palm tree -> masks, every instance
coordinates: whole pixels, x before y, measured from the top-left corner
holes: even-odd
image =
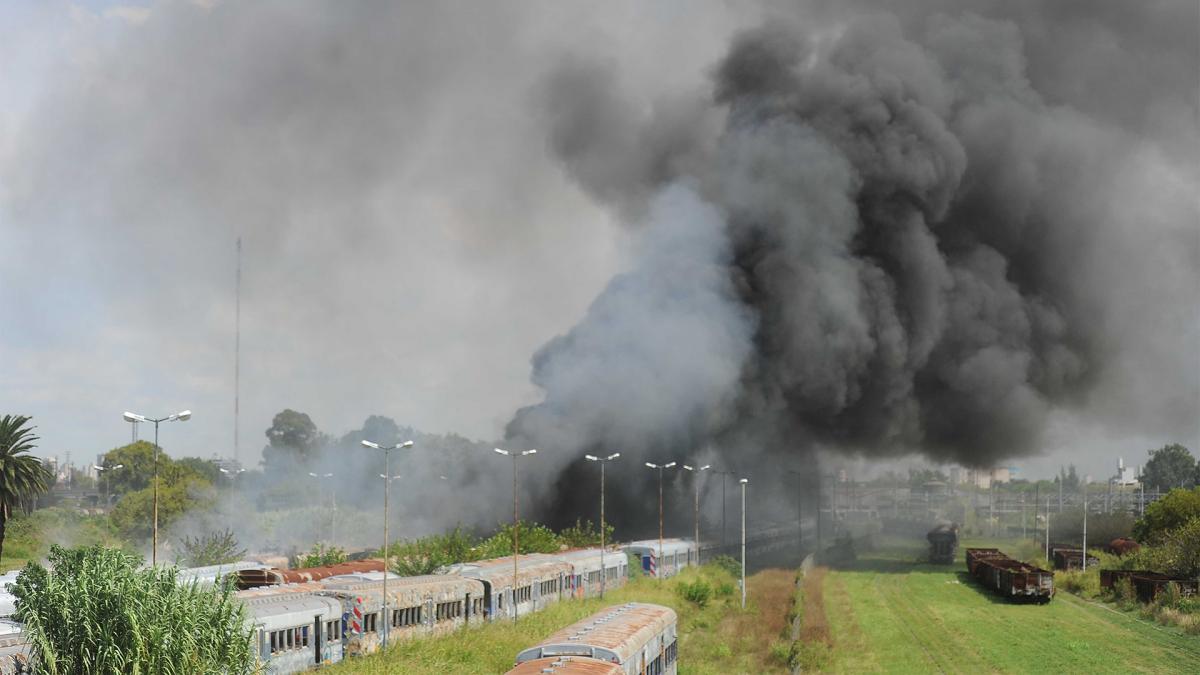
[[[0,558],[2,555],[6,524],[15,507],[28,502],[41,493],[46,491],[50,484],[50,475],[37,458],[26,453],[33,449],[35,441],[40,440],[33,433],[33,427],[26,426],[31,417],[16,415],[6,415],[0,418]]]

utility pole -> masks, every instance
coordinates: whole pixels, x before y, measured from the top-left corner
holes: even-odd
[[[1026,523],[1026,506],[1025,502],[1026,498],[1024,492],[1022,492],[1021,497],[1021,508],[1022,530],[1022,539],[1025,539],[1027,536]]]
[[[744,478],[739,480],[742,488],[742,503],[741,552],[741,603],[742,609],[745,609],[747,588],[746,590],[746,487],[749,480]]]
[[[235,311],[235,389],[234,412],[234,460],[240,467],[239,436],[240,396],[240,310],[242,243],[239,235],[236,246]]]
[[[1050,498],[1049,495],[1046,500],[1045,523],[1045,557],[1048,564],[1050,561]]]

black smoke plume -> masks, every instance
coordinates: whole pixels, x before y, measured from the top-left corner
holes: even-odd
[[[1180,337],[1133,337],[1146,311],[1128,304],[1133,297],[1174,313],[1187,304],[1184,288],[1197,286],[1196,204],[1180,191],[1166,193],[1131,166],[1166,144],[1136,122],[1120,123],[1039,91],[1023,38],[1033,24],[1040,50],[1054,21],[1039,17],[1040,24],[960,13],[913,20],[878,13],[777,22],[740,34],[713,70],[710,94],[648,102],[629,100],[606,67],[570,62],[551,78],[544,92],[552,146],[581,187],[641,228],[638,253],[629,271],[613,279],[577,326],[546,344],[533,358],[533,381],[546,392],[545,401],[517,413],[508,435],[574,453],[623,451],[629,458],[613,504],[647,502],[655,483],[642,462],[701,457],[767,478],[823,449],[881,458],[919,453],[935,461],[978,467],[1038,452],[1048,418],[1056,409],[1101,411],[1111,394],[1153,373],[1195,406],[1196,374],[1170,374],[1172,356],[1131,374],[1129,355],[1186,343]],[[550,513],[578,513],[593,493],[577,487],[589,475],[577,464],[560,480]],[[1149,281],[1136,269],[1165,248],[1178,246],[1193,263]],[[1124,412],[1121,423],[1186,427],[1190,422],[1169,410]],[[1195,124],[1176,136],[1194,151]],[[1130,209],[1127,200],[1165,199]],[[1183,320],[1181,334],[1195,334],[1195,322]]]

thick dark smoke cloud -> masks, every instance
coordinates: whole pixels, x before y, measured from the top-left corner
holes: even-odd
[[[609,71],[573,60],[550,78],[544,99],[552,148],[581,187],[639,228],[644,247],[628,272],[615,278],[576,327],[545,345],[533,359],[533,381],[547,393],[544,403],[521,410],[509,426],[510,436],[571,451],[622,450],[633,459],[616,503],[634,503],[651,479],[642,459],[707,456],[766,478],[822,449],[880,458],[919,453],[935,461],[980,467],[1042,451],[1046,427],[1060,413],[1127,433],[1194,435],[1200,383],[1193,344],[1200,335],[1193,294],[1200,284],[1198,209],[1192,191],[1197,175],[1196,7],[1166,2],[1142,16],[1113,5],[977,3],[971,11],[931,2],[906,5],[914,11],[846,10],[818,5],[783,9],[762,27],[740,32],[712,71],[707,95],[637,99]],[[549,510],[567,513],[581,507],[579,465],[567,472]]]

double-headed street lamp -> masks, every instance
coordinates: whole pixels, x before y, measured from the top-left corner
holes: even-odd
[[[662,565],[664,564],[663,555],[663,470],[669,468],[675,467],[677,462],[673,461],[662,465],[649,462],[645,462],[646,467],[658,470],[659,500],[659,551],[658,560],[656,561],[655,574],[660,581],[663,577]]]
[[[388,605],[387,584],[389,572],[388,525],[388,497],[390,480],[385,480],[384,511],[384,544],[383,549],[385,565],[382,589],[383,593],[382,614],[383,624],[382,649],[386,649],[391,625],[391,621],[388,611]],[[365,447],[382,451],[385,456],[385,475],[390,474],[390,452],[394,450],[411,448],[414,444],[411,440],[391,446],[382,446],[378,444],[364,439],[360,442]]]
[[[518,488],[518,458],[522,457],[531,456],[537,453],[536,448],[522,451],[510,451],[494,447],[495,452],[502,455],[512,457],[513,461],[513,506],[514,510],[513,531],[513,574],[510,597],[514,623],[517,619],[517,583],[518,567],[519,533]]]
[[[109,492],[111,480],[107,474],[103,474],[105,481],[105,511],[109,508],[110,497]],[[93,468],[98,472],[102,472],[120,469],[125,466],[122,464],[118,464],[114,466],[108,467],[93,465]]]
[[[742,492],[742,507],[741,548],[741,605],[744,610],[746,601],[746,488],[749,480],[743,477],[740,481]]]
[[[591,455],[585,455],[585,459],[599,463],[601,468],[600,523],[601,551],[601,564],[602,570],[600,590],[600,597],[603,598],[605,590],[607,572],[604,564],[605,542],[605,511],[604,507],[605,489],[605,464],[620,457],[620,453],[615,453],[603,458]]]
[[[187,421],[192,415],[191,410],[186,410],[173,414],[161,418],[152,419],[145,416],[127,411],[123,413],[123,419],[128,422],[135,423],[149,422],[154,424],[155,430],[155,435],[153,457],[153,510],[152,533],[152,565],[156,565],[158,533],[158,455],[160,450],[158,441],[159,423],[166,421]]]
[[[695,532],[695,542],[697,557],[697,564],[700,564],[700,547],[699,524],[699,474],[704,471],[711,469],[711,465],[706,465],[695,468],[686,464],[681,468],[697,474],[695,478],[694,524]]]
[[[334,534],[334,523],[333,500],[333,489],[331,485],[330,492],[331,499],[330,518],[330,536],[328,541],[330,546],[332,545]],[[309,476],[317,479],[319,486],[321,480],[324,479],[332,478],[334,474],[330,473],[318,474],[314,472],[309,472]]]

